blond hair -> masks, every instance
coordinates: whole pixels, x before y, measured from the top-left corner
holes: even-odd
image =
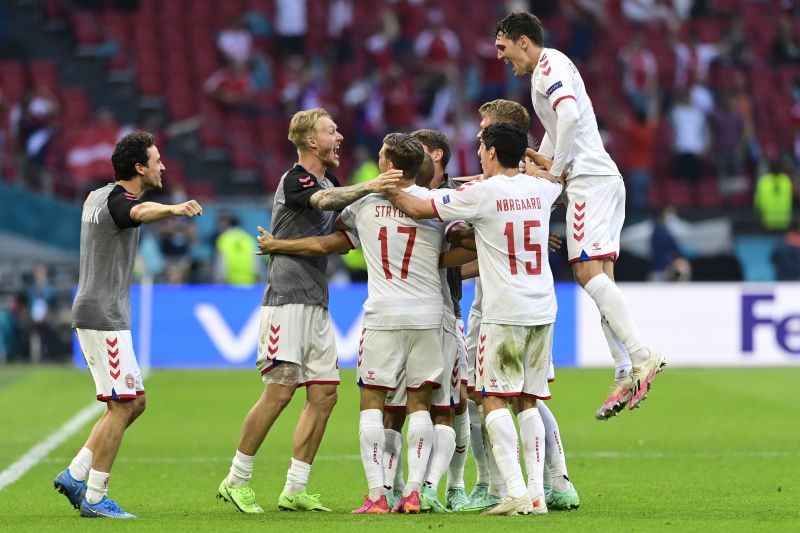
[[[479,112],[482,117],[487,117],[497,122],[511,122],[519,125],[527,131],[530,127],[530,116],[527,110],[519,103],[503,99],[497,99],[492,101],[485,103],[479,108]]]
[[[311,110],[300,111],[294,114],[289,125],[288,139],[293,143],[298,150],[307,150],[306,140],[308,136],[316,136],[316,123],[318,119],[326,117],[331,118],[331,115],[323,108],[309,109]]]

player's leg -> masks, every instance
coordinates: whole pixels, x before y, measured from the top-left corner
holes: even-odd
[[[426,471],[432,448],[434,433],[433,423],[430,412],[433,388],[441,386],[445,377],[442,357],[433,358],[429,355],[442,353],[442,334],[440,329],[412,330],[408,332],[408,354],[405,366],[408,422],[407,437],[407,457],[408,479],[401,498],[392,512],[420,512],[420,491]]]
[[[546,492],[546,502],[549,509],[554,510],[564,510],[577,509],[579,505],[579,498],[577,492],[569,478],[566,462],[564,447],[557,421],[545,401],[537,401],[537,407],[544,425],[545,435],[545,474],[549,473],[551,490]]]
[[[465,489],[464,474],[469,443],[471,438],[469,413],[467,409],[468,401],[466,387],[466,380],[459,385],[459,402],[456,407],[454,415],[455,445],[455,452],[448,468],[448,474],[446,500],[448,508],[456,511],[469,504],[469,498]]]
[[[468,375],[467,392],[468,398],[467,405],[470,427],[470,444],[476,464],[477,476],[475,485],[469,497],[472,502],[483,498],[487,492],[489,481],[489,474],[486,449],[484,443],[482,427],[482,414],[479,409],[480,399],[480,392],[476,393],[475,383],[476,379],[476,361],[480,324],[480,316],[471,310],[468,319],[468,329],[466,337],[466,344]]]
[[[523,454],[528,478],[527,489],[533,503],[535,514],[547,514],[547,507],[545,499],[543,474],[546,456],[546,434],[544,424],[537,406],[540,400],[550,399],[549,383],[552,355],[553,323],[542,325],[525,327],[526,332],[523,358],[524,364],[524,382],[522,392],[519,398],[517,418],[519,425]]]
[[[421,495],[422,512],[447,512],[446,508],[438,499],[438,488],[440,480],[451,461],[455,450],[456,442],[456,434],[453,428],[455,404],[458,398],[453,395],[458,393],[460,387],[457,337],[455,332],[442,328],[442,364],[444,371],[441,386],[433,390],[431,414],[434,426],[434,433],[431,452],[424,479]]]
[[[385,494],[384,469],[383,465],[384,459],[385,437],[383,421],[383,409],[386,396],[386,389],[380,388],[361,388],[360,395],[359,439],[361,460],[368,486],[368,493],[365,497],[365,503],[352,514],[388,514],[390,510]]]
[[[360,453],[368,487],[368,493],[362,506],[352,513],[357,514],[387,514],[390,510],[385,493],[384,466],[384,451],[386,444],[386,437],[384,425],[384,407],[388,392],[396,390],[404,356],[404,333],[400,331],[365,330],[362,334],[362,339],[357,372],[357,381],[360,388],[360,408],[359,431]]]
[[[401,497],[405,484],[402,447],[403,443],[402,430],[406,417],[405,379],[398,383],[397,389],[384,406],[384,428],[385,437],[384,460],[384,482],[387,488],[387,499],[393,508]]]
[[[625,195],[623,181],[617,177],[586,177],[569,180],[567,187],[567,222],[570,230],[567,234],[568,254],[575,278],[597,305],[600,314],[608,323],[610,330],[625,346],[633,365],[634,389],[629,408],[641,401],[655,375],[663,365],[663,357],[646,346],[626,300],[620,289],[607,274],[604,262],[614,261],[619,254],[619,236],[624,218]],[[621,360],[614,363],[621,366],[625,362]],[[611,342],[608,349],[616,352]],[[636,378],[641,382],[637,387]]]
[[[136,517],[122,510],[117,503],[106,497],[111,468],[118,453],[120,444],[125,430],[144,410],[146,400],[140,372],[133,349],[130,331],[104,331],[76,329],[78,340],[95,383],[97,399],[107,403],[107,409],[92,430],[86,442],[68,468],[57,477],[54,484],[59,491],[65,494],[73,505],[80,508],[82,517],[132,518]]]
[[[335,339],[328,310],[320,306],[302,305],[303,334],[306,349],[301,352],[302,383],[307,388],[307,399],[296,426],[293,438],[293,452],[284,488],[278,500],[278,509],[296,511],[331,511],[319,503],[319,495],[309,495],[306,491],[312,464],[321,443],[331,413],[338,399],[337,390],[339,382],[338,362]]]
[[[517,452],[519,443],[513,419],[507,407],[508,398],[519,395],[522,391],[524,380],[525,328],[520,326],[513,326],[482,323],[480,343],[485,347],[485,360],[477,366],[478,374],[476,386],[480,385],[484,395],[482,404],[485,416],[485,423],[494,459],[506,485],[507,494],[502,502],[485,514],[529,514],[533,512],[533,504],[524,482]]]
[[[467,386],[468,382],[468,365],[463,323],[460,318],[457,322],[458,328],[457,334],[458,348],[458,393],[456,397],[456,405],[454,414],[453,427],[455,431],[455,451],[448,467],[446,502],[449,509],[457,510],[469,504],[469,498],[465,491],[464,474],[470,438],[470,422],[468,408]]]
[[[292,304],[283,306],[263,306],[261,310],[257,364],[264,386],[261,396],[251,408],[244,419],[237,448],[228,474],[219,485],[217,497],[232,503],[238,511],[248,513],[262,513],[263,509],[256,501],[255,494],[249,484],[252,474],[255,455],[275,421],[290,402],[298,386],[302,383],[301,352],[304,348],[302,337],[303,333],[302,306]]]

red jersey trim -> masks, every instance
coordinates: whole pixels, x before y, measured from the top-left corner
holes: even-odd
[[[556,107],[562,100],[567,99],[571,99],[576,100],[575,96],[571,95],[565,95],[560,97],[552,104],[552,108],[555,110]]]
[[[430,201],[436,216],[440,221],[444,221],[443,220],[441,217],[435,204],[435,200],[433,199],[430,200]]]

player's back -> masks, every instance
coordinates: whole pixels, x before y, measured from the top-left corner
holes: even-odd
[[[600,135],[594,110],[583,80],[578,70],[567,56],[558,50],[551,48],[543,48],[539,62],[531,76],[531,93],[534,110],[554,147],[557,136],[556,123],[557,119],[556,108],[562,100],[571,99],[575,101],[579,116],[573,149],[569,152],[568,161],[572,163],[568,179],[581,175],[619,175],[617,167],[604,148]],[[554,154],[544,154],[552,158]]]
[[[482,285],[482,321],[489,323],[532,325],[549,323],[555,321],[556,305],[552,274],[548,263],[547,246],[551,206],[560,194],[562,187],[547,180],[520,174],[513,176],[498,175],[471,185],[482,190],[474,191],[481,199],[473,221],[475,230]]]
[[[348,225],[356,228],[367,265],[368,275],[368,298],[364,305],[365,315],[365,324],[373,329],[427,329],[441,326],[443,309],[442,289],[438,264],[443,238],[443,224],[436,220],[416,220],[404,214],[381,195],[372,194],[353,204],[343,212],[342,219]],[[430,190],[413,185],[403,190],[415,196],[426,199],[431,197]]]

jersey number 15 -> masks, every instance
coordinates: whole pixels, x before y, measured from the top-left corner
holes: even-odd
[[[535,256],[535,262],[528,261],[524,261],[525,271],[528,275],[541,275],[541,252],[542,248],[540,244],[532,242],[532,229],[541,227],[540,221],[523,221],[523,246],[524,250],[534,252]],[[516,253],[516,247],[514,235],[514,222],[506,222],[504,233],[507,239],[507,246],[510,271],[512,275],[518,275],[518,267]]]

